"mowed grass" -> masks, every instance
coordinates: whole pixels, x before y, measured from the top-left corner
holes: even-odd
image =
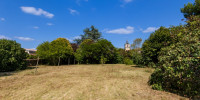
[[[129,66],[123,65],[72,65],[68,66],[40,66],[37,73],[35,73],[35,69],[31,69],[19,72],[13,73],[13,75],[5,76],[0,76],[0,100],[178,100],[180,99],[185,100],[187,99],[171,93],[160,91],[152,90],[150,86],[149,87],[147,83],[150,75],[153,71],[153,69],[147,68],[137,68]],[[5,75],[5,73],[1,73],[1,75]]]

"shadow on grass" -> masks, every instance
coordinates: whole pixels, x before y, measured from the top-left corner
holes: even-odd
[[[143,68],[147,67],[146,66],[140,65],[133,65],[135,66],[130,66],[132,67]]]
[[[9,76],[13,75],[15,72],[0,72],[0,77]]]
[[[25,69],[31,69],[40,68],[38,67],[34,66],[30,66]]]
[[[18,72],[24,71],[22,70],[17,70],[19,71],[15,71],[5,72],[0,72],[0,77],[9,76],[10,76]],[[26,70],[35,69],[39,67],[33,66],[29,66],[25,69],[23,70]]]

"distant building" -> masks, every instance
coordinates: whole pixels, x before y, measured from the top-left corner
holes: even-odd
[[[127,40],[126,43],[124,46],[125,51],[130,51],[131,50],[131,46],[128,42]]]
[[[26,52],[30,55],[36,55],[36,51],[38,50],[32,49],[25,49],[25,53]]]

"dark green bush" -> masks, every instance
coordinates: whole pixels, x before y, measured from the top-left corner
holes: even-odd
[[[162,49],[160,53],[159,60],[159,65],[160,65],[151,76],[149,83],[152,85],[152,88],[157,89],[162,89],[180,94],[189,96],[200,96],[200,30],[198,29],[195,31],[191,32],[185,31],[187,32],[183,35],[186,36],[179,42],[168,47]]]
[[[24,59],[28,58],[27,57],[27,54],[23,48],[21,48],[21,45],[15,41],[3,39],[0,39],[0,72],[11,71],[19,70],[21,69],[25,69],[27,67],[26,63]]]
[[[124,58],[124,64],[129,65],[133,65],[133,61],[129,58]]]
[[[173,38],[171,38],[170,31],[170,29],[164,27],[160,27],[160,28],[150,35],[150,37],[146,40],[145,41],[142,46],[142,56],[144,60],[145,64],[145,65],[149,65],[149,63],[153,63],[157,64],[158,62],[158,56],[161,49],[162,48],[168,46],[172,43]]]
[[[133,50],[133,63],[137,65],[143,65],[143,60],[142,55],[139,51],[135,50],[134,52]]]
[[[39,58],[35,55],[28,55],[27,59],[36,59]]]

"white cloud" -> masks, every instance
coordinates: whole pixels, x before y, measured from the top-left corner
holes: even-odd
[[[123,4],[120,6],[123,7],[127,4],[132,2],[134,0],[121,0]]]
[[[49,26],[55,25],[52,23],[47,23],[48,27]]]
[[[145,33],[149,33],[153,32],[158,29],[160,28],[154,27],[149,27],[141,32]]]
[[[34,7],[27,7],[21,6],[23,7],[20,7],[22,11],[26,13],[35,15],[39,16],[43,15],[48,18],[53,18],[54,16],[54,14],[48,12],[43,10],[44,9],[38,8],[38,9]]]
[[[76,36],[74,37],[72,38],[74,39],[81,39],[81,36]]]
[[[5,18],[0,18],[1,21],[5,21]]]
[[[14,37],[17,39],[24,41],[33,41],[34,39],[27,37]]]
[[[0,35],[0,39],[10,39],[10,38],[3,35]]]
[[[32,27],[35,29],[39,29],[39,27],[37,26]]]
[[[123,0],[123,2],[128,3],[132,2],[134,0]]]
[[[134,27],[128,26],[126,28],[122,28],[111,30],[106,30],[106,33],[121,34],[130,34],[134,32]]]
[[[67,38],[66,39],[70,41],[68,42],[73,42],[73,39]]]
[[[67,38],[65,38],[71,42],[75,42],[72,40],[78,39],[82,38],[80,37],[82,36],[74,36],[76,37]]]
[[[76,0],[76,3],[79,5],[81,5],[81,1],[89,2],[88,1],[90,0]]]
[[[70,14],[75,15],[77,14],[78,16],[79,12],[78,11],[70,8],[68,9],[70,13]]]

